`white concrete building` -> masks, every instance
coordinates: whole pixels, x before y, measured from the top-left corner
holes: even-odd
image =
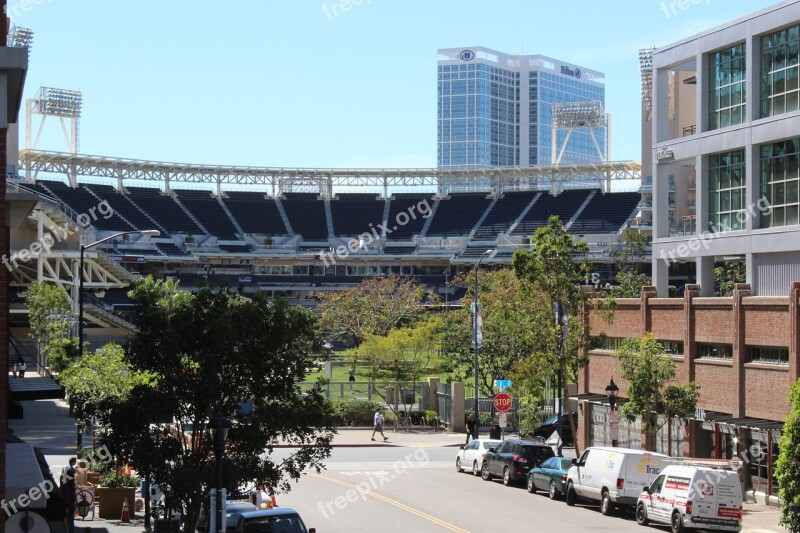
[[[656,50],[653,56],[652,124],[653,227],[653,280],[660,296],[667,296],[670,264],[679,261],[695,261],[702,295],[714,295],[714,260],[737,257],[746,259],[747,281],[757,295],[786,295],[793,280],[800,280],[800,56],[800,0],[790,0]],[[670,180],[677,176],[696,176],[696,226],[682,235],[670,235]]]

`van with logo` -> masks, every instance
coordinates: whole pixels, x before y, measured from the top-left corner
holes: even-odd
[[[618,447],[590,447],[585,450],[579,459],[575,459],[567,474],[565,498],[567,505],[574,506],[578,498],[600,502],[602,515],[611,515],[618,506],[626,506],[632,509],[636,507],[640,493],[652,483],[669,463],[669,457],[662,454]]]
[[[639,525],[664,524],[671,526],[672,533],[681,533],[690,529],[740,532],[742,527],[742,496],[740,480],[735,471],[707,467],[673,464],[665,467],[651,485],[644,490],[638,499],[636,510],[636,518]]]

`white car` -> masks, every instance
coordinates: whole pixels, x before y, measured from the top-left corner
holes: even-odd
[[[479,476],[481,472],[481,466],[484,456],[489,449],[497,447],[501,441],[497,440],[477,439],[471,441],[468,445],[461,446],[456,459],[456,468],[459,473],[467,469],[471,469],[474,476]]]

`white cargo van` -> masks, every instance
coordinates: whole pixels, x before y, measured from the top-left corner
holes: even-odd
[[[639,497],[636,510],[637,522],[641,525],[646,525],[651,522],[670,525],[673,533],[680,533],[690,529],[700,528],[706,530],[741,532],[742,506],[742,497],[740,479],[735,471],[675,464],[666,466],[655,480]]]
[[[571,506],[576,503],[577,498],[600,501],[602,514],[609,515],[614,511],[616,506],[628,506],[634,508],[642,491],[651,484],[669,462],[669,457],[661,454],[631,449],[615,447],[591,447],[586,449],[579,459],[573,461],[573,465],[567,473],[566,502]]]

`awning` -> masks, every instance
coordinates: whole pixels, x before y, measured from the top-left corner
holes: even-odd
[[[10,393],[9,398],[12,401],[21,401],[51,399],[63,399],[65,396],[64,388],[60,385],[51,377],[42,377],[38,376],[21,378],[9,375],[8,380]]]

